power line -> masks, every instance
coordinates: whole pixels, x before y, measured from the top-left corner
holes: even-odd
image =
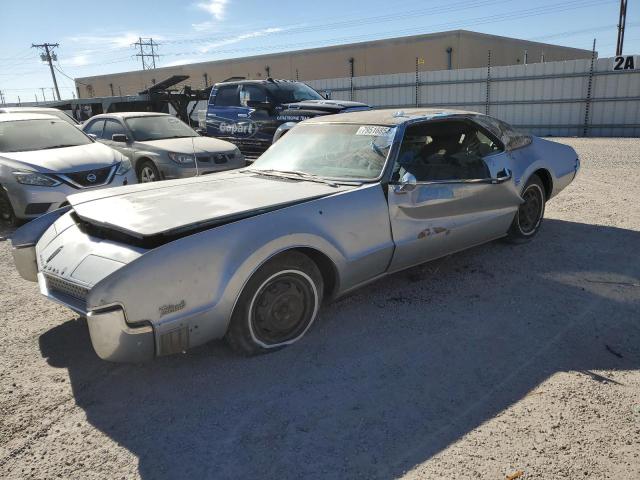
[[[141,58],[143,70],[156,69],[155,58],[160,56],[155,53],[154,47],[158,47],[158,43],[154,43],[153,38],[145,38],[139,37],[139,40],[132,45],[139,47],[140,51],[136,56]],[[149,57],[152,60],[148,60]]]
[[[57,60],[57,56],[54,52],[54,49],[60,45],[56,43],[54,44],[46,43],[41,44],[32,44],[32,48],[36,48],[43,49],[45,53],[41,53],[41,59],[48,62],[50,69],[58,101],[61,99],[58,86],[52,62],[52,60]]]

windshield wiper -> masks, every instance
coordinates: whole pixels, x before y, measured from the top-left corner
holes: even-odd
[[[301,171],[287,170],[265,169],[264,170],[258,169],[248,169],[247,171],[255,172],[259,174],[289,178],[292,176],[306,180],[319,183],[323,183],[329,185],[333,187],[338,187],[338,184],[332,181],[320,176]]]

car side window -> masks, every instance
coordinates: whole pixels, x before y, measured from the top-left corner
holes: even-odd
[[[240,92],[240,101],[241,105],[246,107],[248,101],[267,102],[267,96],[266,91],[262,88],[258,86],[254,85],[243,85]]]
[[[122,124],[116,120],[110,119],[105,119],[105,125],[103,135],[104,140],[112,140],[112,135],[117,134],[125,134],[126,136],[126,131]]]
[[[85,133],[94,135],[98,138],[102,138],[103,129],[104,125],[104,120],[102,119],[98,119],[89,124],[85,130]]]
[[[237,86],[225,86],[218,88],[215,98],[215,107],[228,106],[240,106]]]
[[[481,129],[470,122],[460,121],[444,121],[440,122],[428,122],[408,127],[405,132],[394,171],[394,181],[398,181],[407,173],[414,175],[417,181],[463,180],[484,179],[490,178],[490,173],[488,167],[483,158],[494,153],[502,151],[501,145]]]

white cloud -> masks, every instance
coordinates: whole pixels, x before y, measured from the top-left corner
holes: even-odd
[[[82,66],[86,65],[90,62],[90,58],[88,55],[82,54],[77,54],[65,60],[65,65],[72,66]]]
[[[273,27],[264,29],[239,35],[223,40],[206,44],[199,48],[199,51],[204,54],[209,52],[219,47],[237,43],[245,40],[265,36],[274,33],[280,32],[285,29],[278,27]]]
[[[84,45],[89,45],[94,46],[99,45],[103,49],[117,49],[130,47],[133,43],[138,41],[141,36],[146,38],[147,36],[131,32],[122,32],[111,35],[81,35],[68,37],[68,40],[75,43],[80,43]],[[162,37],[157,35],[152,35],[151,37],[156,41],[161,40]]]
[[[224,19],[226,8],[230,0],[209,0],[206,2],[201,2],[196,4],[196,7],[205,11],[212,15],[214,19],[220,21]]]

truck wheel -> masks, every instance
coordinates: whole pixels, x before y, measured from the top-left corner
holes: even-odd
[[[543,183],[537,175],[532,175],[523,190],[521,196],[524,201],[520,206],[513,220],[506,239],[512,243],[525,243],[531,240],[538,232],[544,216],[546,198]]]
[[[247,355],[254,355],[280,349],[299,340],[311,326],[317,315],[323,296],[323,282],[321,273],[315,263],[307,256],[298,252],[287,252],[268,261],[255,272],[245,286],[236,304],[225,339],[235,352]]]

